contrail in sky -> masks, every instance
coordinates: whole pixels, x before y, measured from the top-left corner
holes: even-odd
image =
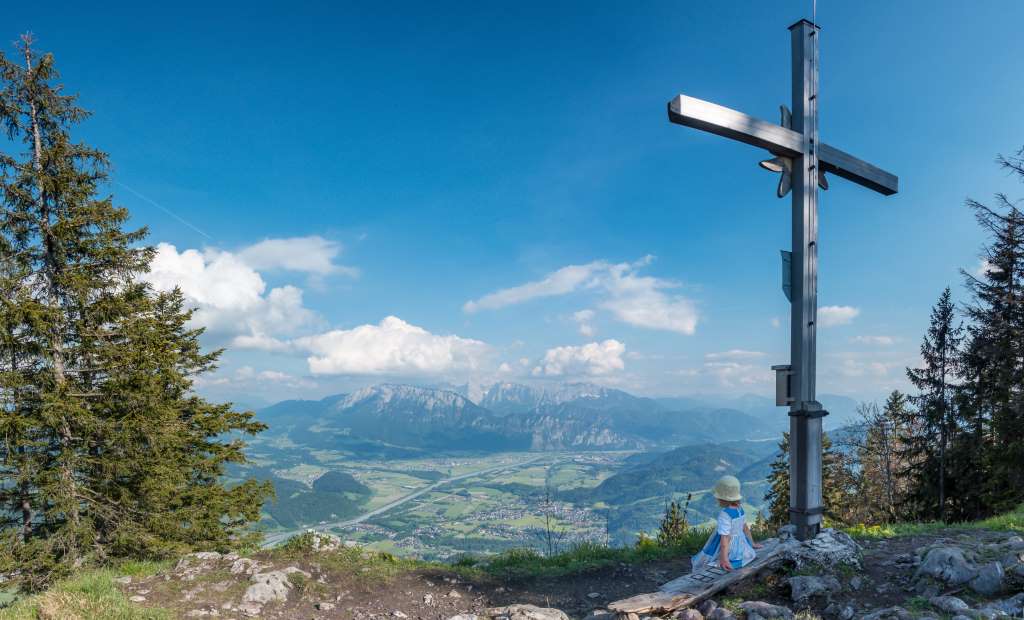
[[[212,237],[172,211],[127,185],[118,181],[114,181],[115,184],[124,188],[139,198],[156,207],[168,215],[172,217],[189,228],[212,241]]]

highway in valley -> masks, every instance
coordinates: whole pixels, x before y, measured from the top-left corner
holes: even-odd
[[[385,513],[421,496],[442,487],[458,481],[509,469],[515,469],[530,465],[545,458],[551,458],[551,454],[542,454],[526,460],[511,464],[503,464],[450,477],[433,483],[423,488],[403,496],[373,510],[351,519],[333,522],[322,523],[301,528],[270,533],[264,536],[263,548],[272,547],[294,536],[311,530],[315,531],[326,532],[334,528],[342,528],[354,525]]]

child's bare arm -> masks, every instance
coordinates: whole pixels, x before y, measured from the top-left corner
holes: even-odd
[[[721,535],[718,557],[719,566],[726,571],[731,571],[732,567],[728,557],[731,535]]]

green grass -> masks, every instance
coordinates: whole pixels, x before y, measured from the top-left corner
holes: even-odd
[[[846,528],[845,531],[852,536],[860,538],[886,538],[926,534],[948,529],[981,529],[997,531],[1024,532],[1024,503],[1009,512],[978,521],[957,523],[928,522],[910,523],[900,523],[877,525],[865,525],[861,524]]]
[[[45,592],[19,599],[10,606],[0,610],[0,620],[35,620],[39,619],[84,620],[169,620],[174,617],[169,611],[155,608],[142,608],[132,604],[116,585],[115,578],[126,575],[138,577],[151,575],[167,567],[169,563],[149,562],[130,562],[115,567],[89,570],[69,579],[57,583]]]

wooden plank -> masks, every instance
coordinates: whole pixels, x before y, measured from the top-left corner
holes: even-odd
[[[765,149],[774,154],[789,157],[800,157],[803,147],[801,133],[720,105],[684,95],[678,95],[668,103],[668,114],[671,122],[701,130]],[[871,164],[827,144],[822,144],[819,151],[819,159],[824,170],[885,195],[898,193],[898,177]]]
[[[695,574],[684,575],[665,584],[656,592],[643,594],[610,603],[607,609],[619,613],[666,613],[697,604],[720,591],[751,576],[781,560],[777,540],[769,540],[764,549],[759,550],[757,558],[750,564],[739,569],[727,572],[718,567],[713,567]]]

